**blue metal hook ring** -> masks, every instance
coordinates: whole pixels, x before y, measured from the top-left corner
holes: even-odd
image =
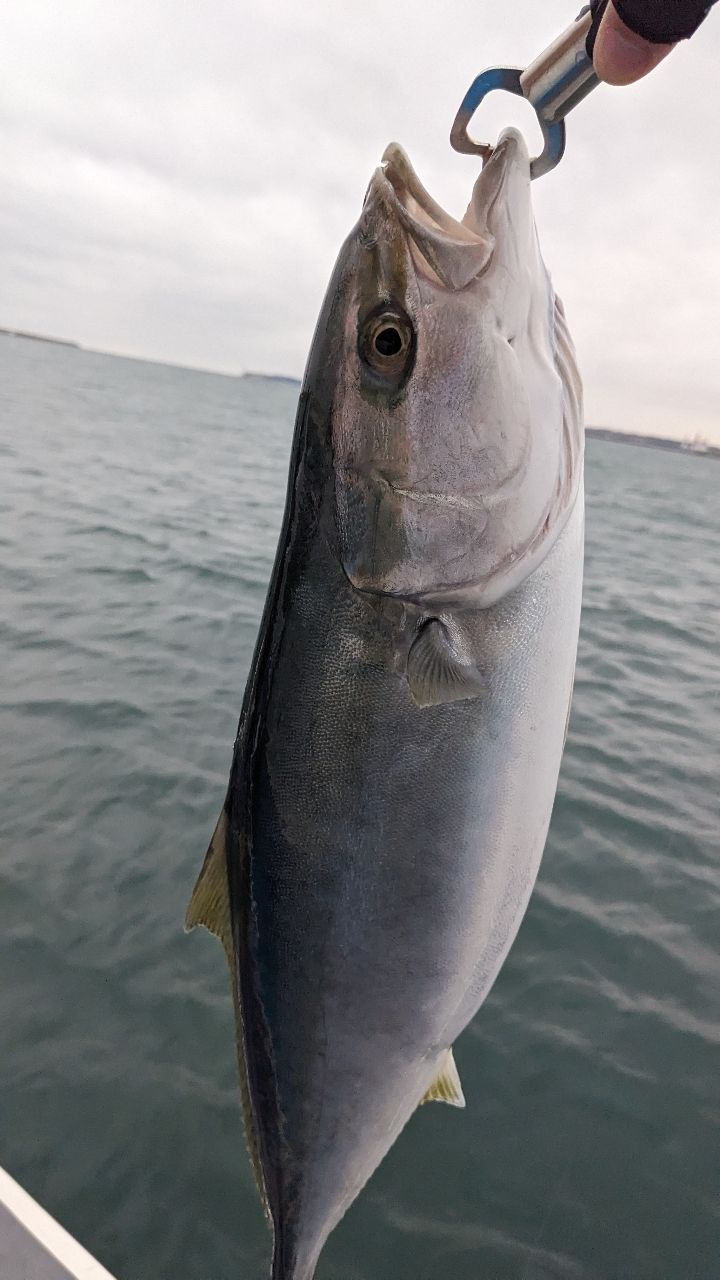
[[[464,97],[453,124],[450,136],[451,145],[456,151],[468,154],[480,154],[486,161],[494,150],[491,145],[477,142],[469,136],[468,127],[473,115],[487,94],[494,90],[503,90],[525,98],[521,82],[522,69],[497,67],[486,70],[477,77]],[[540,113],[536,112],[544,141],[543,152],[531,161],[530,172],[532,178],[536,178],[550,171],[558,164],[564,153],[566,137],[564,119],[549,123]]]

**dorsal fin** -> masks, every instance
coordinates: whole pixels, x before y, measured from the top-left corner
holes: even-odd
[[[459,1108],[464,1108],[466,1104],[452,1049],[448,1049],[440,1071],[421,1101],[421,1105],[426,1102],[433,1101],[440,1101]]]
[[[186,932],[200,925],[218,937],[223,945],[229,965],[235,1017],[237,1057],[246,1143],[259,1193],[266,1215],[270,1216],[249,1094],[247,1067],[245,1057],[242,1012],[239,999],[227,872],[228,818],[224,807],[214,832],[188,906],[185,919]]]
[[[224,807],[217,823],[199,875],[192,893],[185,916],[185,927],[187,932],[197,926],[203,926],[220,939],[231,964],[233,957],[232,935],[226,865],[227,841],[227,817]]]
[[[424,624],[410,650],[407,666],[407,678],[414,701],[422,707],[478,697],[483,689],[483,680],[478,670],[453,641],[448,627],[435,617]]]

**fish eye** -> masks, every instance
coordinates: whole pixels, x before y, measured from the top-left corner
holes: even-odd
[[[368,316],[360,326],[358,342],[359,355],[363,363],[375,374],[396,382],[404,378],[409,372],[414,354],[415,334],[409,317],[398,309],[384,306]]]
[[[374,338],[374,346],[376,351],[380,356],[389,357],[396,355],[401,351],[403,344],[403,339],[397,328],[391,325],[386,325],[377,332]]]

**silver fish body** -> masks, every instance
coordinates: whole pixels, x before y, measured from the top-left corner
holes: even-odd
[[[464,1105],[451,1047],[485,998],[516,935],[536,877],[552,810],[570,705],[579,623],[583,544],[581,393],[565,319],[539,255],[530,204],[529,159],[519,135],[509,131],[482,172],[463,224],[452,221],[424,192],[400,149],[390,148],[370,187],[360,221],[342,249],[318,325],[300,398],[283,529],[243,708],[225,805],[188,911],[188,924],[203,923],[223,937],[233,978],[248,1141],[274,1235],[273,1280],[311,1280],[323,1243],[423,1099],[429,1096]]]

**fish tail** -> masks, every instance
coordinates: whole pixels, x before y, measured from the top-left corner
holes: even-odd
[[[307,1253],[300,1254],[296,1248],[289,1248],[283,1247],[284,1241],[276,1236],[274,1244],[271,1276],[271,1280],[313,1280],[315,1274],[319,1252],[319,1248],[310,1257]]]
[[[307,1266],[303,1264],[297,1265],[291,1263],[289,1270],[285,1265],[281,1258],[276,1265],[276,1260],[273,1258],[273,1266],[271,1274],[271,1280],[312,1280],[315,1274],[316,1266],[314,1262]]]

